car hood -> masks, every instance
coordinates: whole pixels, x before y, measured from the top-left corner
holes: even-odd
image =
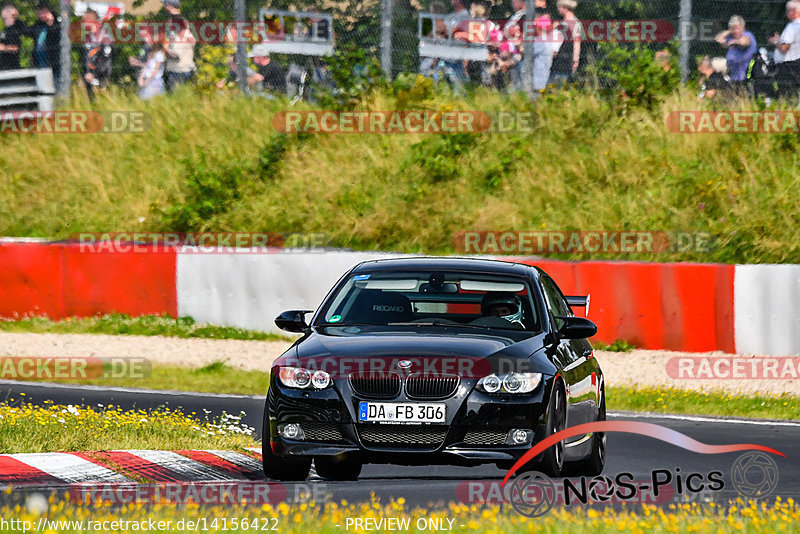
[[[394,367],[397,362],[407,359],[413,361],[416,366],[421,361],[448,359],[486,360],[481,367],[483,372],[496,369],[500,360],[519,362],[526,360],[542,348],[543,335],[535,335],[519,332],[500,333],[463,330],[443,332],[441,328],[402,330],[386,330],[352,327],[327,327],[313,330],[273,365],[298,365],[321,369],[327,363],[348,359],[349,361],[382,359],[388,362],[383,368]]]

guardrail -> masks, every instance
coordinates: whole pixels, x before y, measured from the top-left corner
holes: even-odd
[[[313,56],[326,56],[332,54],[334,45],[333,32],[333,17],[328,14],[312,12],[281,11],[263,8],[259,12],[259,22],[264,25],[262,35],[264,41],[258,45],[263,50],[273,53]]]
[[[446,20],[449,15],[445,15],[429,13],[419,13],[418,18],[419,57],[437,58],[448,61],[459,61],[463,60],[474,61],[488,61],[488,47],[486,43],[476,43],[453,38],[449,27],[446,36],[437,36],[437,25],[447,24]]]
[[[0,111],[5,112],[32,111],[53,111],[53,97],[55,90],[53,75],[51,69],[18,69],[20,70],[0,71]]]

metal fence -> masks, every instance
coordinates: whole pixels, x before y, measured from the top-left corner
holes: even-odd
[[[260,58],[267,52],[289,81],[289,91],[298,91],[308,77],[319,77],[325,66],[325,57],[342,46],[356,46],[378,59],[385,72],[392,77],[430,67],[425,58],[446,61],[484,61],[488,44],[479,42],[454,42],[452,32],[437,39],[436,25],[449,24],[458,8],[473,12],[467,19],[493,22],[500,30],[519,5],[511,0],[494,1],[424,0],[314,0],[300,4],[284,0],[132,0],[100,2],[72,2],[61,0],[62,4],[50,6],[55,14],[54,25],[43,26],[47,14],[28,3],[19,6],[19,19],[27,29],[21,35],[19,58],[21,68],[52,67],[61,96],[78,89],[93,91],[106,84],[137,90],[152,45],[144,34],[150,32],[150,41],[160,36],[174,43],[181,30],[169,25],[177,13],[185,19],[196,43],[192,44],[195,71],[190,80],[200,87],[212,89],[238,84],[240,90],[249,91],[248,77],[235,74],[242,71],[250,75],[268,71]],[[655,22],[658,26],[658,40],[646,42],[647,46],[663,48],[670,42],[677,47],[684,80],[693,75],[698,56],[725,56],[727,50],[714,41],[714,35],[727,28],[731,15],[742,15],[760,47],[772,48],[767,39],[786,25],[784,0],[654,0],[646,2],[627,0],[578,0],[574,13],[585,25],[591,22],[607,24],[596,28],[608,34],[605,38],[587,39],[582,44],[577,79],[594,59],[602,42],[618,40],[607,21]],[[97,13],[100,25],[113,35],[110,39],[94,40],[81,25],[90,9]],[[554,22],[562,18],[556,0],[525,0],[526,11],[545,10]],[[87,80],[86,74],[93,60],[103,68],[101,79]],[[526,62],[530,57],[531,43],[524,43]],[[168,54],[168,64],[179,61]],[[6,26],[3,39],[10,33]]]

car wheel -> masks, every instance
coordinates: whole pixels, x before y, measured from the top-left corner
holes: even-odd
[[[268,435],[266,440],[262,440],[262,462],[264,472],[267,478],[283,481],[303,481],[308,477],[311,466],[311,457],[280,457],[273,454],[271,449]]]
[[[350,480],[357,480],[362,469],[362,462],[353,456],[335,457],[325,456],[327,457],[316,457],[314,461],[315,469],[317,474],[324,479],[341,481]]]
[[[562,389],[555,385],[554,390],[549,403],[547,413],[547,431],[545,437],[548,437],[566,428],[566,401]],[[539,463],[539,468],[544,474],[555,477],[561,476],[564,463],[564,443],[561,441],[547,449],[543,454]]]
[[[596,476],[601,474],[604,468],[606,453],[606,434],[602,433],[595,433],[592,437],[592,444],[591,453],[583,460],[569,465],[570,474],[575,474],[575,476]],[[597,418],[596,421],[606,421],[606,411],[604,390],[601,390],[601,394]]]

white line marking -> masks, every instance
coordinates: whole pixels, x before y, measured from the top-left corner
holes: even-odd
[[[121,452],[126,452],[132,454],[152,463],[157,464],[181,475],[192,481],[215,480],[225,481],[236,480],[241,480],[241,478],[236,477],[171,451],[153,450],[127,450]]]
[[[266,395],[255,396],[247,395],[212,393],[188,392],[172,390],[156,390],[133,388],[84,385],[79,386],[45,382],[32,382],[9,380],[0,380],[0,386],[21,386],[19,390],[32,389],[60,389],[83,390],[109,392],[143,394],[160,394],[172,396],[183,396],[207,398],[223,398],[252,399],[263,401]]]
[[[705,416],[697,416],[674,414],[640,413],[636,412],[608,412],[607,416],[622,419],[666,419],[696,422],[705,422],[723,424],[739,424],[748,425],[771,426],[800,427],[800,422],[794,421],[787,421],[738,419],[721,417]]]
[[[21,453],[17,454],[9,454],[8,456],[49,474],[54,477],[69,483],[86,482],[130,482],[128,478],[107,468],[80,457],[67,453]]]

